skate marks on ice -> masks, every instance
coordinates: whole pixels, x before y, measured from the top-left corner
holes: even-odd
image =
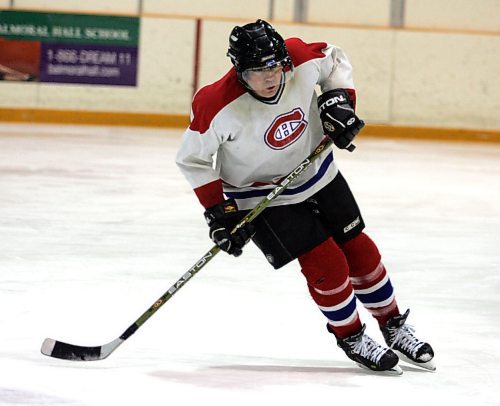
[[[74,406],[84,406],[83,402],[65,399],[37,392],[22,390],[11,388],[0,387],[0,405],[36,405],[67,406],[71,405]]]
[[[316,322],[317,310],[299,298],[304,286],[292,269],[278,275],[257,267],[265,261],[249,247],[236,273],[232,259],[217,258],[217,265],[201,275],[139,334],[107,360],[80,366],[38,355],[39,345],[47,334],[79,343],[102,343],[121,331],[156,295],[145,280],[168,285],[193,263],[192,253],[206,250],[206,229],[194,197],[175,166],[174,155],[181,134],[127,129],[48,127],[41,135],[38,126],[13,136],[0,129],[0,229],[9,238],[0,238],[0,303],[10,308],[0,314],[3,350],[0,361],[0,405],[23,404],[148,405],[139,401],[147,391],[161,399],[172,399],[172,393],[182,395],[185,404],[252,405],[263,403],[292,405],[312,403],[311,395],[322,401],[356,397],[356,404],[386,405],[388,393],[404,400],[406,406],[447,404],[498,405],[499,355],[495,351],[500,333],[498,319],[500,279],[498,274],[499,252],[495,239],[500,222],[498,176],[499,146],[494,146],[377,140],[362,140],[355,154],[335,152],[361,202],[373,233],[381,245],[402,302],[415,309],[411,320],[436,349],[437,374],[400,362],[403,377],[382,377],[361,369],[345,357]],[[264,332],[297,325],[300,319],[300,328],[293,329],[295,339],[281,342],[280,337],[261,337]],[[200,302],[208,316],[196,320],[196,328],[185,321],[199,315]],[[287,291],[276,304],[275,293],[285,279]],[[255,334],[237,331],[250,325],[260,328]],[[124,291],[133,287],[135,293],[121,303]],[[116,328],[102,313],[105,305]],[[78,311],[77,322],[64,317]],[[93,301],[74,301],[89,294]],[[221,401],[205,402],[211,395]],[[199,332],[217,330],[210,336]],[[375,322],[368,328],[376,332]],[[374,392],[382,394],[377,402]]]
[[[329,385],[333,384],[345,386],[350,385],[347,381],[343,382],[342,376],[352,375],[358,372],[365,373],[355,366],[351,366],[347,364],[343,367],[316,367],[277,365],[246,365],[240,364],[207,366],[191,371],[183,371],[171,369],[164,369],[152,372],[150,375],[168,382],[190,385],[199,388],[242,390],[252,391],[268,386],[278,386],[286,387],[310,383]]]

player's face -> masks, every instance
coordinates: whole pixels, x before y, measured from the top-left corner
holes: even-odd
[[[283,69],[281,65],[279,64],[269,68],[254,70],[247,70],[244,74],[244,78],[249,87],[259,96],[267,98],[275,96],[279,89],[282,78]]]

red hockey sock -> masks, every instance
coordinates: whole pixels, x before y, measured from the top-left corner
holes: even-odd
[[[341,246],[349,265],[350,279],[357,297],[377,320],[380,325],[385,325],[390,318],[399,314],[399,310],[396,302],[393,288],[385,268],[381,260],[380,254],[374,242],[366,235],[366,234],[362,233]]]
[[[327,317],[329,325],[337,337],[342,338],[352,335],[361,329],[361,325],[356,307],[356,301],[349,277],[349,271],[346,259],[342,251],[333,240],[330,238],[317,247],[298,258],[303,273],[306,278],[310,294],[322,312]]]

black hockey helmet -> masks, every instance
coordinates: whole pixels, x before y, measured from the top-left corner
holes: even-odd
[[[241,73],[248,69],[254,70],[268,68],[273,66],[279,63],[284,66],[288,66],[292,69],[292,62],[283,39],[279,33],[268,23],[263,20],[259,19],[255,22],[241,26],[237,26],[233,28],[229,38],[229,48],[227,54],[230,58],[238,74],[239,79],[241,80]]]

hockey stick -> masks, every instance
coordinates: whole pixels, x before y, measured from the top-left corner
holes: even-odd
[[[216,254],[221,250],[216,244],[206,253],[183,275],[146,311],[131,325],[125,330],[121,336],[106,344],[99,346],[82,346],[70,344],[49,338],[46,338],[43,343],[41,349],[42,354],[52,357],[68,360],[82,361],[101,360],[106,358],[113,352],[127,339],[133,334],[161,307],[183,286],[210,261],[214,258]],[[298,177],[301,175],[324,150],[331,146],[332,142],[330,138],[326,137],[308,157],[304,160],[291,172],[265,197],[238,223],[232,231],[232,234],[237,230],[253,220],[275,199]]]

